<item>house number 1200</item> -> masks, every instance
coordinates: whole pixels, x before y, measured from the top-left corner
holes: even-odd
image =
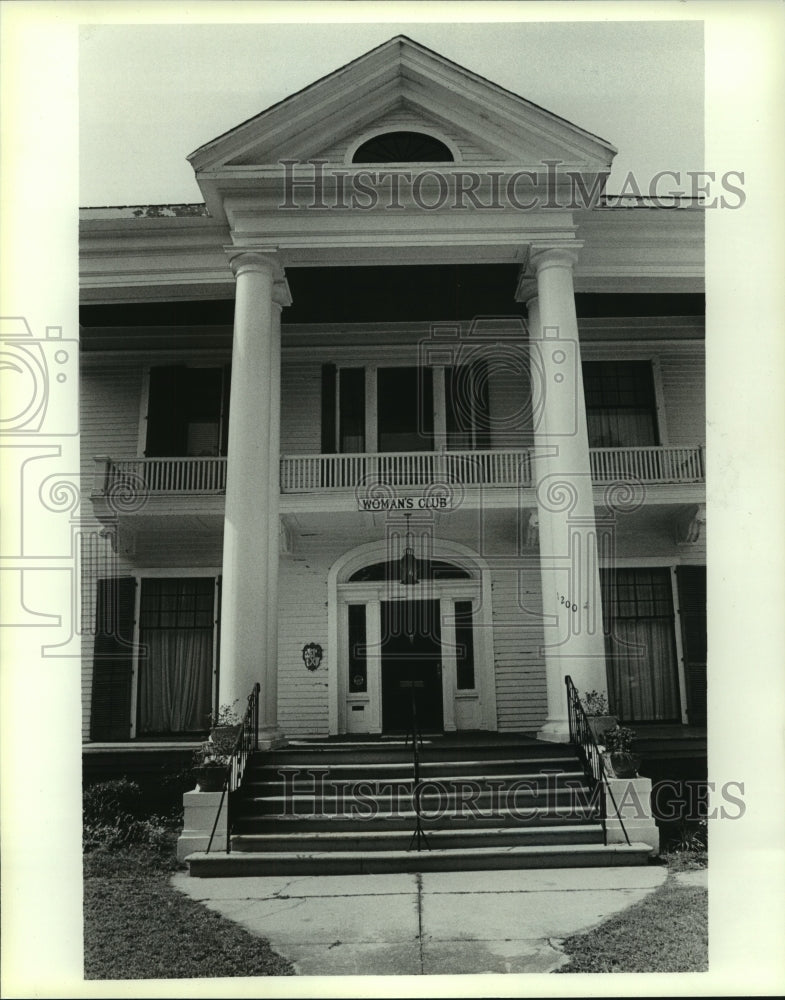
[[[576,612],[578,611],[577,604],[573,603],[566,599],[564,595],[558,595],[561,603],[563,605],[569,610]]]

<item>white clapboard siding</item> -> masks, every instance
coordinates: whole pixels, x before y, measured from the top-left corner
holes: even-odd
[[[660,366],[669,444],[676,445],[680,444],[693,445],[705,441],[706,436],[705,419],[705,378],[703,358],[698,356],[669,356],[665,355],[660,358]]]
[[[498,727],[500,731],[519,731],[534,732],[544,723],[547,713],[546,678],[544,660],[539,651],[542,640],[542,628],[535,616],[541,612],[541,598],[539,570],[535,566],[522,571],[521,575],[514,571],[497,571],[492,574],[492,591],[497,708]],[[527,616],[520,603],[532,614]]]
[[[328,732],[327,584],[326,579],[326,566],[319,560],[296,558],[281,559],[279,582],[279,610],[278,717],[281,728],[289,737],[308,736],[326,736]],[[325,652],[318,670],[309,671],[302,658],[302,647],[310,642],[319,643]]]
[[[82,392],[80,414],[81,453],[82,471],[89,492],[93,479],[94,467],[93,458],[97,455],[108,455],[115,458],[127,458],[136,456],[138,447],[143,367],[139,366],[115,366],[97,369],[87,368],[81,375]]]

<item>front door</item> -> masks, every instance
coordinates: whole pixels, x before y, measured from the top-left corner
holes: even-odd
[[[382,726],[384,732],[405,732],[411,728],[412,711],[416,711],[417,725],[421,732],[443,732],[440,604],[438,600],[415,601],[388,601],[381,604],[382,668]]]

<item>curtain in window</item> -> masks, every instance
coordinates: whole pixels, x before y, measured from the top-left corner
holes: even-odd
[[[650,412],[608,409],[604,411],[587,411],[587,427],[590,444],[594,447],[631,447],[657,444],[657,440],[653,417]]]
[[[164,629],[146,631],[141,637],[148,650],[148,656],[140,661],[139,700],[140,733],[175,733],[205,731],[209,726],[213,634],[211,629]]]
[[[669,569],[655,568],[605,570],[601,572],[609,698],[611,711],[626,722],[675,720],[681,717],[675,651],[674,622]]]
[[[607,640],[609,697],[612,711],[626,721],[672,720],[680,717],[675,658],[673,648],[673,626],[668,620],[645,620],[617,619],[614,624],[614,635]]]
[[[173,734],[205,731],[208,727],[211,702],[213,657],[214,581],[210,578],[164,578],[142,580],[140,615],[140,639],[144,652],[139,656],[138,734]]]

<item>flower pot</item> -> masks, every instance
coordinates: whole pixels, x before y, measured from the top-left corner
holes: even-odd
[[[611,766],[614,776],[618,778],[633,778],[637,776],[638,768],[640,765],[640,756],[626,752],[615,752],[607,755],[610,759]]]
[[[198,770],[198,782],[199,790],[203,792],[211,792],[222,791],[226,775],[226,767],[222,765],[206,765]]]

